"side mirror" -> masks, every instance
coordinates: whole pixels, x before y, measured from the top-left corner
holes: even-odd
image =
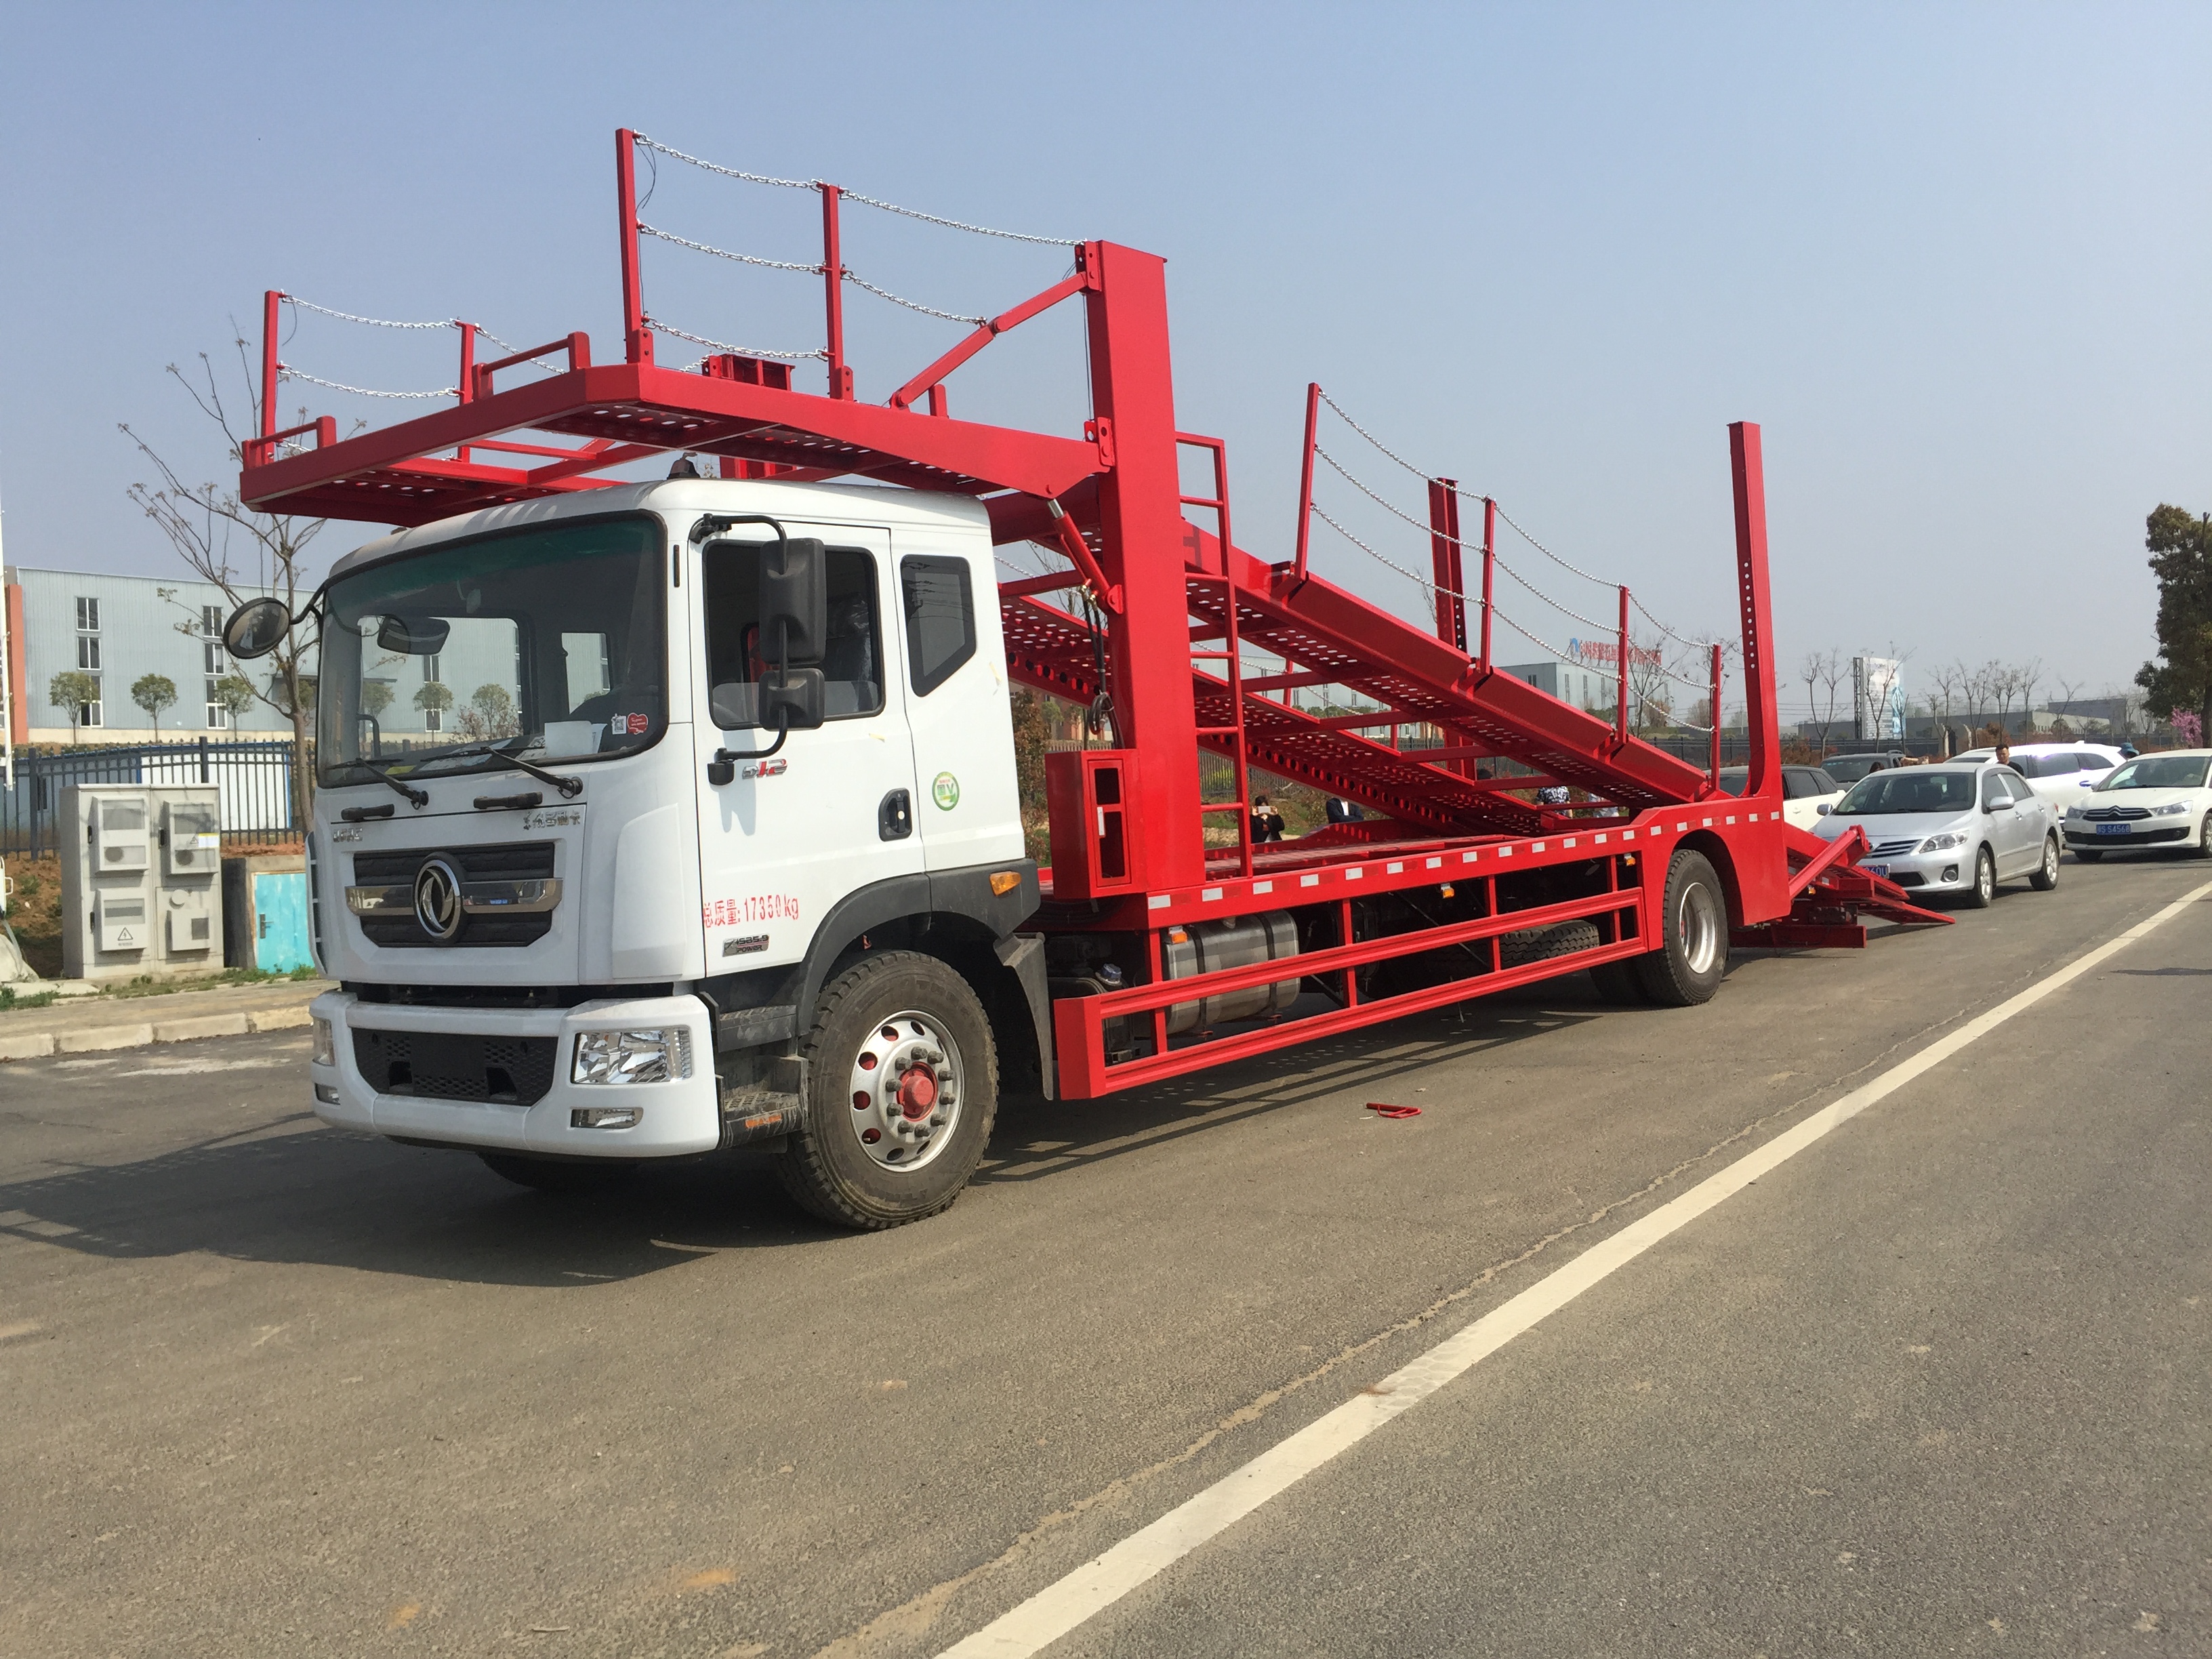
[[[379,647],[386,652],[412,655],[430,655],[443,650],[450,634],[450,623],[443,619],[430,617],[410,618],[386,615],[380,621],[376,638]]]
[[[222,629],[222,643],[231,657],[240,659],[253,659],[268,654],[282,644],[291,629],[293,617],[283,603],[273,598],[264,597],[245,601],[232,615]]]
[[[826,719],[826,683],[819,667],[793,668],[781,674],[771,670],[758,685],[760,724],[765,728],[782,732],[819,729]]]
[[[787,666],[811,666],[822,662],[827,634],[827,570],[823,544],[817,538],[792,538],[763,549],[759,590],[760,641],[763,657],[774,651]],[[773,719],[764,719],[763,724],[774,726]]]
[[[1830,804],[1822,803],[1816,805],[1816,815],[1826,816],[1830,814],[1832,809]]]

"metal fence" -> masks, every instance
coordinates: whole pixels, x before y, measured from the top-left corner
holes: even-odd
[[[218,790],[221,829],[227,842],[246,842],[287,839],[295,835],[291,794],[292,744],[287,741],[211,741],[203,738],[195,742],[18,753],[13,789],[0,789],[0,854],[35,858],[58,853],[56,836],[63,788],[80,784],[211,785]]]

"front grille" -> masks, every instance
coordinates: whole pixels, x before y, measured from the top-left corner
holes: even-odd
[[[1917,888],[1925,885],[1925,878],[1921,873],[1906,872],[1893,875],[1888,878],[1896,885],[1901,888]]]
[[[356,1062],[366,1082],[378,1093],[457,1101],[532,1105],[546,1094],[553,1081],[558,1039],[555,1037],[500,1037],[356,1029],[352,1032]]]
[[[1917,844],[1917,837],[1885,842],[1873,847],[1867,856],[1876,857],[1896,856],[1910,853]]]
[[[2087,847],[2124,847],[2186,841],[2191,836],[2189,828],[2184,826],[2132,831],[2125,836],[2106,836],[2068,831],[2067,839]]]
[[[434,851],[444,850],[468,880],[522,880],[552,877],[555,867],[555,843],[548,841],[465,848],[356,854],[352,857],[356,885],[411,886],[422,862]],[[465,919],[452,946],[521,946],[544,937],[552,928],[550,911],[507,915],[471,915]],[[373,945],[389,947],[429,947],[435,944],[409,910],[358,918],[364,935]]]
[[[2150,809],[2123,806],[2107,806],[2086,809],[2082,815],[2086,820],[2096,822],[2132,821],[2144,819],[2152,816]]]

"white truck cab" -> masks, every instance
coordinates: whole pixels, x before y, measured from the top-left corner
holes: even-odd
[[[891,1224],[949,1204],[988,1139],[1002,1050],[1027,1087],[1050,1089],[1049,1030],[1040,942],[1017,932],[1039,902],[1036,866],[1024,857],[991,536],[984,507],[967,497],[818,483],[681,478],[481,511],[375,540],[339,560],[322,592],[317,802],[311,854],[320,963],[343,988],[315,1001],[314,1110],[328,1123],[483,1153],[501,1173],[536,1186],[571,1186],[653,1159],[753,1142],[782,1152],[787,1184],[816,1212],[857,1225]],[[835,1136],[810,1130],[811,1091],[848,1115]],[[764,613],[811,582],[812,619]]]

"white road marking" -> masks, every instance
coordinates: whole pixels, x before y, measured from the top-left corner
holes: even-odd
[[[1961,1026],[1598,1244],[1395,1372],[943,1652],[939,1659],[1026,1659],[1100,1612],[1459,1376],[1660,1242],[1871,1107],[2212,893],[2208,883]]]
[[[133,1068],[117,1073],[121,1077],[194,1075],[248,1069],[262,1069],[294,1064],[290,1059],[282,1056],[224,1060],[207,1060]]]

